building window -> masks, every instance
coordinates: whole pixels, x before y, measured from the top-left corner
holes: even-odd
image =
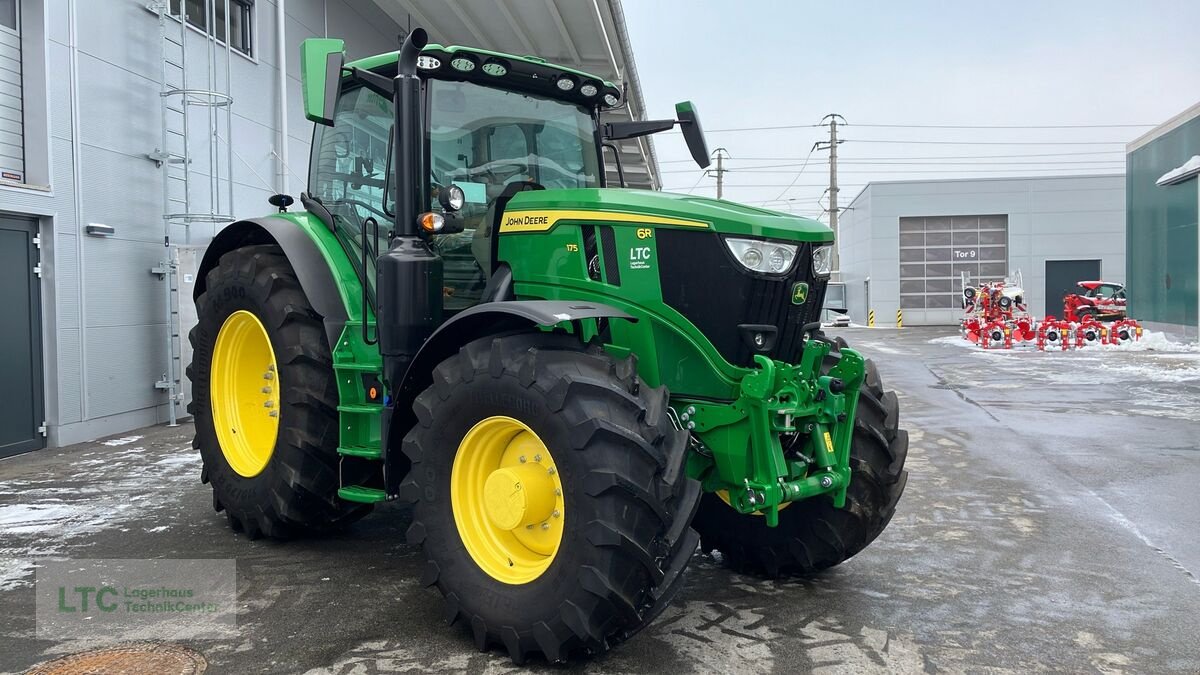
[[[1008,219],[1006,215],[984,215],[980,216],[905,217],[899,218],[900,304],[903,309],[958,309],[961,305],[962,280],[965,273],[970,285],[975,286],[987,282],[1002,280],[1008,272]]]
[[[248,56],[253,56],[252,27],[254,8],[253,0],[171,0],[170,11],[172,15],[178,17],[180,13],[180,2],[185,6],[187,23],[223,42],[229,37],[229,47]],[[230,16],[226,17],[226,2]]]
[[[17,24],[17,0],[0,0],[0,25],[15,31],[18,29]]]
[[[26,174],[24,100],[22,65],[23,59],[18,0],[0,0],[0,181],[15,183],[26,183]]]

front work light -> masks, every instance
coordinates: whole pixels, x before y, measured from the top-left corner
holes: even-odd
[[[439,202],[445,211],[452,212],[461,210],[465,204],[466,200],[464,190],[459,186],[451,183],[451,185],[441,188],[438,193]]]
[[[794,261],[798,247],[793,244],[778,243],[766,241],[728,238],[724,241],[736,259],[746,268],[755,272],[774,274],[784,273],[790,269]]]
[[[471,72],[475,67],[475,62],[470,58],[463,56],[454,57],[450,62],[452,68],[461,72]]]
[[[509,72],[507,66],[502,62],[498,60],[490,60],[482,65],[482,71],[488,75],[498,77],[506,75]]]
[[[813,270],[814,274],[821,276],[825,276],[830,274],[832,265],[832,246],[828,245],[814,248],[812,259]]]
[[[441,61],[436,57],[428,55],[420,55],[417,60],[417,67],[423,70],[434,70],[441,67]]]

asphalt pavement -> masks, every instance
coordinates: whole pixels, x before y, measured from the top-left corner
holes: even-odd
[[[816,578],[773,581],[733,574],[712,556],[695,555],[678,599],[650,628],[602,658],[573,664],[565,670],[608,672],[1007,672],[1200,673],[1200,351],[1101,350],[1049,354],[985,352],[959,344],[948,328],[841,329],[852,345],[877,361],[887,386],[897,390],[911,442],[908,487],[891,525],[875,543],[850,561]],[[199,483],[200,462],[190,446],[191,427],[153,427],[93,443],[32,453],[0,461],[0,672],[20,672],[39,662],[108,642],[35,639],[33,580],[37,566],[51,560],[113,558],[235,558],[239,608],[235,639],[182,641],[207,659],[209,672],[507,672],[517,670],[502,651],[477,652],[465,625],[445,626],[439,595],[420,586],[420,551],[403,542],[410,515],[408,506],[388,503],[348,531],[327,537],[282,543],[235,535],[212,509],[209,488]]]

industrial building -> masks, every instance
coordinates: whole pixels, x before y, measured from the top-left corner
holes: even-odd
[[[1128,306],[1130,313],[1152,329],[1161,330],[1173,337],[1195,341],[1200,338],[1200,226],[1200,107],[1198,103],[1127,145],[1127,195]]]
[[[184,415],[188,317],[191,307],[189,263],[214,233],[231,219],[266,214],[271,193],[299,194],[306,186],[311,125],[304,119],[300,91],[299,45],[308,36],[344,37],[351,59],[393,50],[407,27],[424,26],[433,41],[539,56],[625,84],[625,105],[605,114],[623,119],[644,118],[643,102],[619,0],[566,3],[520,0],[467,3],[411,0],[0,0],[0,268],[4,386],[0,404],[0,456],[117,433]],[[628,185],[653,189],[660,186],[652,141],[644,138],[618,144]]]
[[[1095,279],[1124,282],[1126,269],[1125,212],[1125,178],[1121,175],[997,178],[873,182],[864,187],[843,212],[839,226],[840,269],[851,320],[866,324],[869,310],[874,310],[877,326],[895,325],[897,310],[902,311],[904,325],[956,325],[961,317],[962,274],[966,273],[972,286],[1020,272],[1030,313],[1039,316],[1061,313],[1060,298],[1080,280]]]

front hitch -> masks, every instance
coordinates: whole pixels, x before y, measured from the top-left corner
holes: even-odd
[[[739,513],[763,513],[769,526],[777,526],[779,510],[791,502],[829,494],[837,508],[843,507],[851,473],[849,463],[853,426],[860,388],[865,376],[865,359],[853,350],[843,349],[836,364],[824,375],[820,370],[833,345],[825,341],[807,340],[799,364],[790,364],[755,355],[756,368],[742,378],[737,400],[722,404],[700,401],[681,401],[675,408],[684,410],[679,419],[697,438],[700,447],[689,463],[689,475],[702,480],[705,490],[719,493]]]

